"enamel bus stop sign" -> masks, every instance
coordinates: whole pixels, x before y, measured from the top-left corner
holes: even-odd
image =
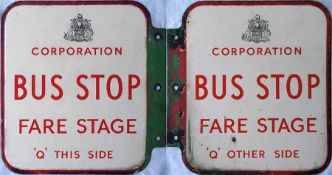
[[[146,12],[139,4],[127,2],[19,2],[9,7],[3,15],[2,46],[2,134],[3,138],[2,147],[3,158],[7,166],[15,172],[32,173],[85,173],[132,172],[142,167],[145,162],[147,126],[147,34],[149,22],[146,16]]]
[[[187,11],[184,19],[186,43],[186,106],[187,130],[185,156],[187,163],[192,170],[202,172],[226,172],[257,173],[261,172],[280,173],[317,173],[326,167],[330,160],[331,153],[330,136],[331,130],[330,125],[330,44],[331,20],[328,10],[318,3],[308,2],[200,2],[191,6]]]

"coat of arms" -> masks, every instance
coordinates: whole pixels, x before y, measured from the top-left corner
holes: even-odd
[[[91,23],[90,25],[91,20],[85,19],[82,14],[78,14],[76,18],[71,19],[71,22],[69,30],[64,34],[64,39],[71,41],[75,41],[79,42],[86,41],[90,41],[94,39],[92,37],[94,33],[91,27]]]
[[[270,28],[269,30],[269,25],[267,20],[261,19],[260,15],[256,15],[254,18],[249,20],[248,27],[245,33],[242,34],[242,40],[251,42],[252,41],[256,43],[270,41],[271,33]]]

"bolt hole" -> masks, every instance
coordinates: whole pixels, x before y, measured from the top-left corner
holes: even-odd
[[[173,87],[174,92],[175,91],[179,91],[180,87],[178,84],[174,84]]]
[[[180,92],[182,93],[184,91],[185,85],[184,83],[180,88]]]
[[[162,39],[162,35],[160,33],[156,33],[154,37],[156,41],[160,41]]]
[[[173,90],[176,92],[178,92],[182,93],[184,90],[184,85],[174,84],[173,86]]]
[[[181,117],[181,119],[184,115],[184,112],[180,111],[179,113],[179,117]]]
[[[233,143],[234,142],[236,142],[236,137],[234,135],[232,138]]]
[[[156,92],[160,92],[161,90],[161,85],[159,84],[155,84],[154,89]]]
[[[157,136],[156,139],[158,141],[160,141],[161,137],[160,139],[160,136]]]
[[[174,136],[174,140],[177,141],[178,140],[178,136]]]

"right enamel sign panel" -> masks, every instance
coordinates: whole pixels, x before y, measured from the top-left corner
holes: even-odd
[[[251,172],[315,173],[321,171],[329,163],[331,155],[330,135],[331,131],[330,110],[330,27],[331,19],[329,13],[322,5],[312,2],[249,2],[201,2],[193,5],[187,10],[184,22],[186,33],[186,110],[187,130],[185,156],[187,163],[191,169],[201,172]]]

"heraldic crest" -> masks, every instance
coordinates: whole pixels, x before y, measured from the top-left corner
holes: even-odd
[[[262,42],[266,42],[270,41],[271,33],[270,28],[269,30],[269,25],[267,20],[261,19],[260,15],[257,15],[253,18],[255,19],[250,19],[248,22],[248,27],[245,33],[242,34],[242,40],[251,42],[252,41],[256,43]]]
[[[91,20],[85,19],[82,14],[78,14],[76,18],[71,19],[71,22],[69,30],[64,34],[64,39],[71,41],[75,41],[79,42],[86,41],[90,41],[94,39],[92,37],[94,33],[91,27],[91,23],[90,25]]]

